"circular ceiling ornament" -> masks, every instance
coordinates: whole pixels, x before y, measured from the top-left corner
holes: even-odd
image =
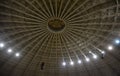
[[[48,29],[51,31],[56,32],[54,33],[58,32],[63,31],[65,27],[65,22],[63,20],[56,18],[49,20],[48,23]]]
[[[63,62],[64,66],[68,64],[72,61],[72,64],[76,64],[73,62],[78,62],[79,59],[79,63],[83,63],[87,61],[89,62],[91,56],[92,54],[94,59],[101,57],[101,53],[104,54],[107,52],[102,50],[104,46],[108,43],[107,39],[111,40],[111,39],[114,35],[112,34],[118,32],[120,29],[119,25],[118,10],[119,4],[116,2],[119,0],[65,0],[1,0],[0,3],[0,24],[1,22],[0,31],[0,36],[1,40],[6,41],[6,43],[14,43],[10,46],[20,51],[20,54],[22,54],[22,57],[17,63],[14,59],[13,62],[17,64],[13,64],[15,72],[14,71],[15,74],[17,68],[21,68],[24,69],[20,71],[21,76],[24,75],[28,75],[28,71],[32,69],[32,73],[36,74],[38,76],[42,74],[39,74],[39,70],[41,62],[45,62],[45,69],[48,70],[53,69],[53,70],[57,69],[58,71],[62,67],[58,65]],[[7,62],[7,63],[11,63],[14,58],[11,56]],[[80,71],[84,70],[78,67],[79,71]],[[46,71],[43,75],[45,74],[47,75]],[[91,66],[95,66],[94,64]],[[91,53],[88,52],[91,51]]]

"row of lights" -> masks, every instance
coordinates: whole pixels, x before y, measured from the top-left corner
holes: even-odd
[[[12,53],[14,51],[10,48],[8,48],[7,51],[8,53]],[[0,43],[0,48],[4,48],[5,46],[5,44],[4,43]],[[17,52],[16,54],[15,52],[15,56],[18,57],[20,56],[20,53]]]
[[[117,38],[114,42],[116,43],[114,44],[120,44],[120,40],[118,39]],[[113,46],[111,45],[109,45],[108,48],[108,50],[113,50]]]
[[[89,52],[91,55],[92,53],[93,59],[97,59],[99,57],[97,55],[90,51]],[[88,62],[90,61],[90,58],[86,57],[85,56],[85,61]],[[81,64],[83,62],[80,60],[78,60],[78,64]],[[71,60],[70,65],[74,65],[74,62],[72,61]],[[62,65],[65,66],[66,66],[66,62],[63,62]],[[100,52],[104,55],[106,53],[103,51]]]
[[[92,53],[93,59],[97,59],[99,57],[97,55],[90,51],[89,52],[91,55]],[[108,50],[113,50],[113,46],[111,45],[109,45],[108,48]],[[12,53],[13,51],[10,47],[7,51],[8,53]],[[116,44],[120,44],[120,40],[118,39],[116,39],[115,42]],[[0,43],[0,48],[1,48],[5,47],[4,43]],[[85,60],[88,62],[91,60],[89,58],[85,56]],[[20,53],[17,52],[16,54],[15,52],[15,56],[18,57],[20,56]],[[74,62],[72,61],[71,60],[70,65],[74,65]],[[78,63],[81,64],[83,62],[80,60],[78,60]],[[66,62],[63,62],[62,65],[65,66],[66,66]],[[106,53],[103,51],[100,52],[104,55]]]
[[[95,53],[93,56],[93,59],[97,59],[98,57]],[[87,57],[85,58],[86,62],[89,62],[91,60]],[[78,64],[81,64],[83,62],[80,60],[78,60]],[[74,65],[74,62],[72,61],[71,60],[70,65]],[[63,62],[62,65],[65,66],[66,66],[66,62]]]
[[[99,57],[97,55],[90,51],[89,52],[91,55],[92,53],[93,59],[97,59]],[[109,50],[113,50],[113,46],[111,45],[110,45],[106,48]],[[120,44],[120,40],[118,39],[117,38],[114,42],[116,43],[114,44]],[[85,61],[87,62],[91,61],[89,60],[91,59],[85,56]],[[80,60],[78,60],[78,64],[81,64],[83,62]],[[65,66],[68,64],[65,62],[63,62],[62,65]],[[74,65],[74,62],[72,61],[71,60],[70,65]],[[105,51],[101,51],[102,55],[106,54],[105,53]]]

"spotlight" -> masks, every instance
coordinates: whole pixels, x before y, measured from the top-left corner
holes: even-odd
[[[78,63],[81,64],[81,60],[78,60]]]
[[[97,55],[96,55],[92,52],[90,51],[88,52],[92,54],[94,59],[97,59]]]
[[[101,51],[102,54],[105,54],[105,51]]]
[[[18,57],[21,55],[18,53],[16,53],[15,56]]]
[[[71,60],[70,65],[74,65],[74,62],[72,61]]]
[[[86,61],[89,62],[91,60],[88,58],[86,58]]]
[[[66,66],[66,62],[63,62],[62,65],[65,66]]]
[[[108,46],[108,50],[113,50],[113,46],[109,45],[111,46]]]
[[[4,47],[4,43],[0,43],[0,47],[3,48]]]
[[[12,51],[12,49],[8,49],[8,53],[11,53]]]
[[[94,54],[93,57],[95,59],[97,59],[97,55]]]
[[[120,40],[116,39],[115,42],[117,44],[119,44],[120,42]]]

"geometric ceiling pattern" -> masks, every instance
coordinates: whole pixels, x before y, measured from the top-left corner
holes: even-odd
[[[120,66],[116,66],[120,64],[120,60],[119,55],[120,57],[119,47],[117,47],[116,51],[113,53],[106,50],[107,45],[111,44],[116,37],[120,36],[120,1],[118,0],[62,0],[3,0],[5,1],[0,1],[0,42],[5,42],[6,46],[6,47],[10,47],[15,51],[13,52],[18,52],[21,54],[19,58],[15,58],[12,54],[10,55],[6,54],[4,50],[7,48],[5,48],[0,50],[0,70],[2,75],[21,76],[45,76],[49,74],[51,75],[49,76],[73,76],[77,75],[86,76],[100,75],[107,76],[115,76],[120,75],[118,67],[120,68]],[[80,60],[84,62],[80,65],[76,64],[75,66],[65,66],[67,67],[62,66],[62,62],[66,62],[66,64],[70,64],[68,63],[72,61],[76,63],[79,59]],[[91,59],[91,54],[88,52],[90,51],[99,56],[97,60],[95,60]],[[106,52],[106,56],[103,60],[99,57],[101,57],[101,54],[102,50]],[[44,62],[45,66],[43,71],[39,70],[42,62]],[[86,64],[85,58],[89,57],[92,61],[87,63]],[[113,73],[116,71],[116,74]]]

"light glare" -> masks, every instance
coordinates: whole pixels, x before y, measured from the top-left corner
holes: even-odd
[[[69,63],[72,65],[74,65],[74,62],[72,61]]]
[[[15,54],[17,58],[18,57],[21,55],[18,53]]]
[[[118,44],[120,43],[120,40],[116,39],[118,40],[115,40],[115,43]]]
[[[3,48],[4,47],[4,43],[0,43],[0,47]]]
[[[8,53],[11,53],[12,51],[12,49],[8,49]]]
[[[105,54],[105,52],[103,51],[100,53]]]
[[[78,60],[79,65],[81,62],[81,60]]]
[[[67,64],[64,62],[61,64],[64,66]]]
[[[97,59],[97,55],[93,55],[93,58],[96,59]]]
[[[86,58],[86,61],[89,62],[91,60],[88,58]]]
[[[113,50],[113,46],[108,46],[108,50]]]

